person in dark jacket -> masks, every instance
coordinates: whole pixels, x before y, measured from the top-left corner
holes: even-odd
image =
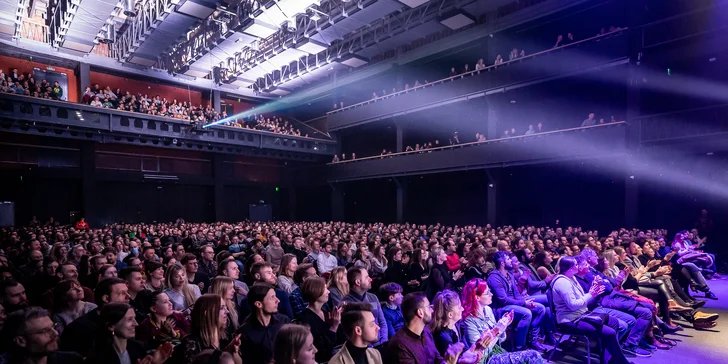
[[[108,278],[99,282],[94,293],[97,308],[82,316],[70,323],[64,330],[60,338],[60,349],[64,351],[72,351],[86,357],[94,346],[96,339],[100,337],[104,329],[100,317],[100,312],[106,304],[115,303],[129,303],[130,299],[126,282],[118,278]]]
[[[296,317],[298,322],[308,325],[310,331],[313,336],[313,344],[318,350],[315,355],[316,362],[324,363],[329,361],[333,355],[335,346],[344,343],[344,336],[339,334],[339,327],[341,320],[341,307],[328,307],[329,292],[326,286],[326,281],[320,277],[314,276],[305,280],[300,287],[303,299],[309,305]]]
[[[290,322],[287,316],[278,313],[278,305],[280,301],[276,296],[273,286],[260,284],[252,286],[249,292],[247,298],[252,311],[238,330],[241,342],[240,349],[240,355],[244,363],[249,364],[269,364],[273,356],[273,345],[275,336],[282,326]]]
[[[442,248],[435,248],[432,252],[433,265],[430,273],[428,291],[427,296],[434,298],[435,294],[446,289],[453,289],[454,282],[458,280],[463,276],[463,272],[459,270],[451,273],[446,264],[447,255]]]
[[[104,306],[99,315],[99,319],[102,329],[94,347],[89,353],[86,363],[93,364],[112,363],[110,364],[136,363],[140,360],[145,357],[145,349],[143,344],[135,340],[135,330],[138,324],[135,319],[135,313],[133,308],[129,304],[123,303],[111,303]]]
[[[3,331],[3,339],[2,343],[7,352],[2,358],[2,362],[13,363],[24,363],[44,361],[49,364],[59,363],[64,364],[83,364],[83,357],[77,353],[59,350],[57,333],[54,328],[54,324],[46,310],[36,307],[31,307],[26,309],[17,311],[9,315],[4,324]]]
[[[507,271],[512,265],[511,259],[508,253],[504,251],[499,251],[493,257],[495,268],[488,276],[487,283],[493,293],[493,302],[492,306],[495,310],[496,317],[501,317],[505,312],[514,311],[514,321],[517,322],[515,342],[517,350],[523,350],[526,345],[530,329],[531,335],[531,347],[540,351],[544,351],[547,349],[539,341],[539,335],[542,325],[546,325],[548,320],[543,320],[546,316],[546,308],[541,304],[536,302],[530,298],[524,299],[517,287],[517,284],[513,276]]]

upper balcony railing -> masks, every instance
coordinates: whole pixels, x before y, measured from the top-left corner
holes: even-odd
[[[513,165],[534,164],[585,157],[589,158],[621,154],[626,150],[626,128],[630,126],[625,121],[546,132],[542,133],[477,142],[459,144],[424,150],[389,154],[344,161],[328,164],[328,178],[330,182],[442,172]]]
[[[50,35],[48,26],[28,19],[23,19],[21,23],[21,31],[20,38],[31,40],[48,44],[50,44]]]
[[[623,28],[619,30],[521,57],[495,65],[472,71],[372,99],[327,113],[328,130],[332,131],[366,122],[390,117],[402,113],[412,112],[471,98],[483,96],[487,93],[500,89],[517,87],[528,82],[542,79],[546,80],[559,75],[567,75],[597,67],[603,66],[607,63],[618,60],[623,63],[627,61],[627,37],[621,35],[628,30]]]
[[[214,146],[225,149],[243,147],[323,155],[333,155],[335,141],[293,136],[255,130],[221,126],[202,130],[197,129],[188,121],[112,109],[100,108],[81,104],[30,97],[2,92],[0,96],[0,117],[22,122],[20,130],[25,130],[31,125],[36,128],[47,130],[55,125],[62,126],[64,130],[73,130],[76,134],[95,135],[106,135],[113,138],[109,141],[132,138],[149,140],[152,145],[185,142],[189,145]]]

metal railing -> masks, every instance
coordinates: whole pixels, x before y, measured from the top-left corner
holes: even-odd
[[[435,151],[448,150],[472,146],[476,146],[500,142],[516,140],[522,140],[567,132],[589,130],[627,124],[626,121],[620,121],[590,126],[564,129],[525,135],[499,138],[490,140],[456,144],[433,148],[393,153],[340,161],[327,163],[327,165],[337,165],[347,163],[351,163],[369,160],[389,158],[400,156],[415,154],[427,153]]]
[[[31,21],[27,19],[23,19],[21,25],[20,38],[50,44],[50,36],[49,27],[46,25]]]
[[[565,45],[548,49],[543,51],[527,55],[503,62],[499,64],[492,65],[479,69],[438,80],[400,91],[370,99],[362,102],[327,112],[326,115],[329,115],[372,103],[389,98],[426,88],[445,83],[457,79],[475,75],[484,72],[488,72],[515,62],[520,62],[524,60],[530,59],[563,49],[567,49],[581,44],[590,42],[616,35],[620,33],[628,30],[628,28],[621,28],[612,32],[606,33]]]

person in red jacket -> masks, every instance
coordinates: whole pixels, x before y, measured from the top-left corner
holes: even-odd
[[[78,229],[88,229],[89,227],[87,222],[85,222],[85,220],[83,217],[76,223],[75,228]]]
[[[460,257],[456,254],[457,246],[451,239],[446,244],[445,249],[446,247],[446,252],[447,256],[446,261],[446,265],[451,272],[456,271],[460,269]]]

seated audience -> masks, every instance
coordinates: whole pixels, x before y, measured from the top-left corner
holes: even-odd
[[[382,285],[379,290],[383,299],[381,305],[387,326],[388,336],[393,337],[395,333],[401,329],[404,324],[404,318],[401,309],[401,305],[403,297],[402,293],[404,289],[398,283],[390,282]]]
[[[150,291],[143,299],[142,305],[145,311],[149,314],[139,325],[136,329],[136,339],[143,343],[147,350],[153,349],[166,342],[170,342],[176,345],[180,343],[182,338],[190,333],[190,324],[188,319],[184,314],[173,311],[172,302],[165,293],[157,291]]]
[[[30,307],[25,309],[16,311],[9,315],[4,323],[2,332],[4,340],[3,345],[7,353],[3,359],[10,363],[51,363],[80,364],[84,363],[84,358],[78,353],[71,351],[63,351],[59,350],[58,334],[55,330],[55,325],[46,310],[36,307]]]
[[[368,292],[372,286],[372,281],[367,270],[357,267],[351,267],[347,273],[347,280],[349,284],[349,294],[344,297],[343,301],[347,303],[353,303],[360,302],[369,303],[372,307],[372,311],[380,328],[386,327],[386,321],[379,301],[375,295]],[[388,334],[387,330],[380,330],[377,345],[385,343],[388,339]]]
[[[561,258],[559,264],[559,275],[552,280],[553,299],[557,321],[560,325],[570,327],[584,334],[599,338],[609,357],[609,363],[618,364],[629,364],[620,346],[616,331],[619,326],[618,320],[614,317],[607,315],[596,315],[588,312],[588,305],[593,299],[603,293],[605,287],[598,278],[591,284],[589,292],[585,293],[574,277],[579,269],[575,258],[568,256]],[[602,325],[596,325],[591,322],[599,319]]]
[[[314,358],[319,350],[314,344],[314,339],[312,333],[304,326],[293,324],[285,324],[276,335],[274,341],[273,359],[272,363],[279,364],[316,364],[318,359]]]
[[[296,321],[307,325],[314,338],[314,344],[317,349],[316,358],[316,362],[328,362],[334,354],[334,347],[341,343],[338,334],[338,329],[341,322],[341,307],[328,307],[329,292],[326,286],[326,281],[320,277],[314,276],[303,281],[301,288],[302,297],[308,304],[307,308],[297,315]]]
[[[346,337],[346,344],[331,359],[328,363],[335,364],[364,363],[369,364],[383,364],[380,352],[372,347],[379,340],[379,336],[378,332],[380,329],[373,314],[371,305],[367,303],[351,303],[344,306],[341,315],[341,326]]]
[[[277,297],[273,286],[266,284],[258,284],[252,286],[248,295],[248,303],[251,308],[251,313],[246,319],[238,331],[240,335],[240,353],[243,363],[260,364],[265,364],[270,362],[273,356],[273,341],[278,331],[286,324],[290,322],[287,316],[278,313],[278,305],[280,301]]]

